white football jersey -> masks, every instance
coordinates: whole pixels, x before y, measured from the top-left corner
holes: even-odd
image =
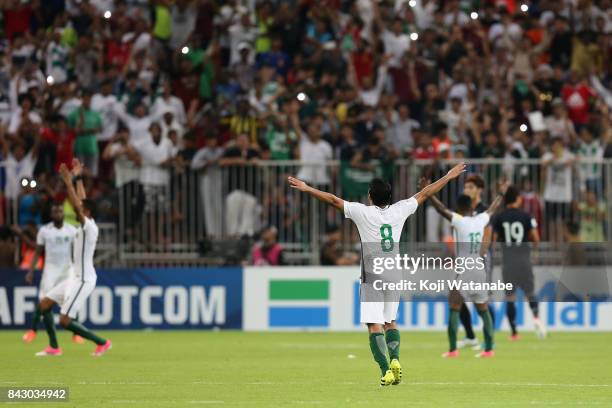
[[[489,222],[490,218],[489,214],[485,212],[472,216],[462,216],[453,212],[451,220],[451,224],[454,229],[455,236],[456,252],[456,257],[473,258],[479,257],[480,246],[484,235],[484,231]]]
[[[406,220],[411,215],[417,210],[418,202],[414,197],[408,199],[399,201],[391,205],[381,208],[373,205],[369,206],[359,203],[345,201],[344,206],[345,217],[352,220],[357,227],[362,245],[362,261],[370,255],[376,254],[380,255],[381,251],[385,253],[399,253],[399,245],[401,233]]]
[[[63,223],[62,227],[58,228],[52,223],[48,223],[41,227],[37,234],[37,245],[45,247],[45,254],[44,273],[66,273],[72,264],[72,247],[77,231],[75,227],[67,223]]]
[[[75,278],[84,282],[90,282],[95,281],[97,277],[93,261],[99,230],[94,220],[86,217],[83,225],[78,228],[74,245],[74,262]]]

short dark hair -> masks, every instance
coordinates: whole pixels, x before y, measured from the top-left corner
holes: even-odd
[[[369,185],[369,194],[373,204],[377,206],[385,206],[391,204],[391,185],[385,181],[379,178],[374,178]]]
[[[507,188],[507,189],[504,195],[504,204],[507,205],[512,204],[516,202],[520,194],[519,190],[516,186],[512,185]]]
[[[461,212],[468,212],[471,208],[472,202],[471,198],[467,195],[466,194],[462,194],[457,197],[457,210]]]
[[[466,178],[464,182],[464,184],[469,183],[473,183],[477,188],[484,189],[485,184],[483,178],[479,175],[475,173],[470,173]]]
[[[89,211],[90,213],[91,218],[95,218],[95,216],[97,208],[95,201],[86,198],[82,200],[82,204],[83,208]]]

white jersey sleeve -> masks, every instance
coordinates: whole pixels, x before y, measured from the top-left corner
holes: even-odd
[[[475,216],[475,218],[480,226],[484,229],[489,223],[490,221],[490,215],[485,211]]]
[[[85,221],[83,225],[83,229],[86,234],[87,240],[89,242],[93,242],[94,246],[96,242],[98,237],[98,233],[99,231],[97,226],[95,222],[90,218],[85,217]]]
[[[357,222],[363,218],[366,207],[367,208],[364,204],[354,202],[344,201],[344,210],[345,218],[350,219]]]
[[[411,197],[408,199],[402,200],[396,203],[395,205],[399,206],[403,214],[406,218],[416,212],[417,209],[419,204],[415,197]]]

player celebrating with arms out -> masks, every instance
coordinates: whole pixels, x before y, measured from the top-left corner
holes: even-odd
[[[308,194],[322,202],[329,204],[339,210],[344,212],[346,218],[352,219],[358,229],[362,246],[362,267],[363,265],[363,247],[365,243],[384,242],[399,242],[404,223],[426,199],[439,191],[450,181],[456,178],[465,171],[465,163],[460,163],[454,167],[444,176],[435,182],[427,186],[410,198],[391,204],[392,195],[390,184],[380,179],[373,179],[370,183],[368,197],[369,205],[345,201],[332,194],[318,190],[295,178],[289,176],[288,181],[291,187]],[[368,326],[370,348],[374,358],[381,370],[382,376],[380,381],[381,387],[400,383],[402,375],[399,358],[400,335],[395,322],[399,303],[398,301],[370,302],[363,298],[364,291],[360,291],[360,320]],[[364,275],[362,275],[361,284],[362,290],[366,284]],[[387,360],[387,350],[391,361]]]
[[[457,212],[452,212],[434,196],[430,196],[430,201],[439,214],[451,222],[455,235],[455,257],[460,258],[474,258],[483,257],[487,250],[481,247],[481,243],[485,235],[485,230],[490,220],[491,215],[495,212],[501,203],[502,197],[501,192],[486,211],[473,216],[472,199],[464,193],[457,198]],[[443,354],[442,357],[453,358],[460,356],[457,346],[457,333],[460,311],[465,301],[473,301],[483,322],[483,331],[485,343],[485,350],[476,355],[476,357],[494,357],[493,342],[494,331],[492,319],[488,306],[488,290],[475,290],[471,291],[461,290],[452,290],[449,294],[449,305],[450,311],[448,325],[449,351]],[[486,270],[475,268],[456,276],[463,281],[483,283],[487,281]],[[421,184],[425,184],[424,179]]]
[[[53,316],[51,310],[56,302],[61,305],[60,318],[60,324],[66,329],[86,339],[94,342],[97,346],[93,354],[95,356],[101,356],[112,347],[111,341],[101,338],[86,328],[75,319],[78,311],[82,308],[87,298],[95,288],[97,277],[93,262],[93,259],[99,231],[97,226],[92,217],[95,206],[94,202],[87,199],[82,179],[82,166],[76,158],[73,162],[73,174],[63,163],[60,167],[60,174],[66,186],[68,198],[76,213],[77,219],[81,225],[77,230],[74,246],[73,256],[74,262],[74,276],[50,290],[46,297],[42,299],[39,306],[43,315],[43,319],[50,341],[50,346],[36,355],[62,355],[56,337]],[[76,180],[76,191],[74,186]]]

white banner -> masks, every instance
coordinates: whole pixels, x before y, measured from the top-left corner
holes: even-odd
[[[359,278],[360,272],[358,267],[245,267],[243,278],[243,330],[324,330],[341,331],[362,330],[364,326],[359,323]],[[540,317],[551,331],[612,331],[612,302],[540,302]],[[448,314],[445,296],[441,294],[439,298],[425,301],[401,303],[397,323],[402,329],[419,330],[445,330]],[[533,330],[533,320],[530,308],[526,302],[518,302],[517,307],[517,322],[519,329]],[[496,302],[494,306],[497,329],[508,330],[504,302]],[[537,275],[547,275],[543,269],[535,268],[536,287],[546,287],[543,282],[537,282]],[[480,325],[475,308],[471,307],[476,326]]]

